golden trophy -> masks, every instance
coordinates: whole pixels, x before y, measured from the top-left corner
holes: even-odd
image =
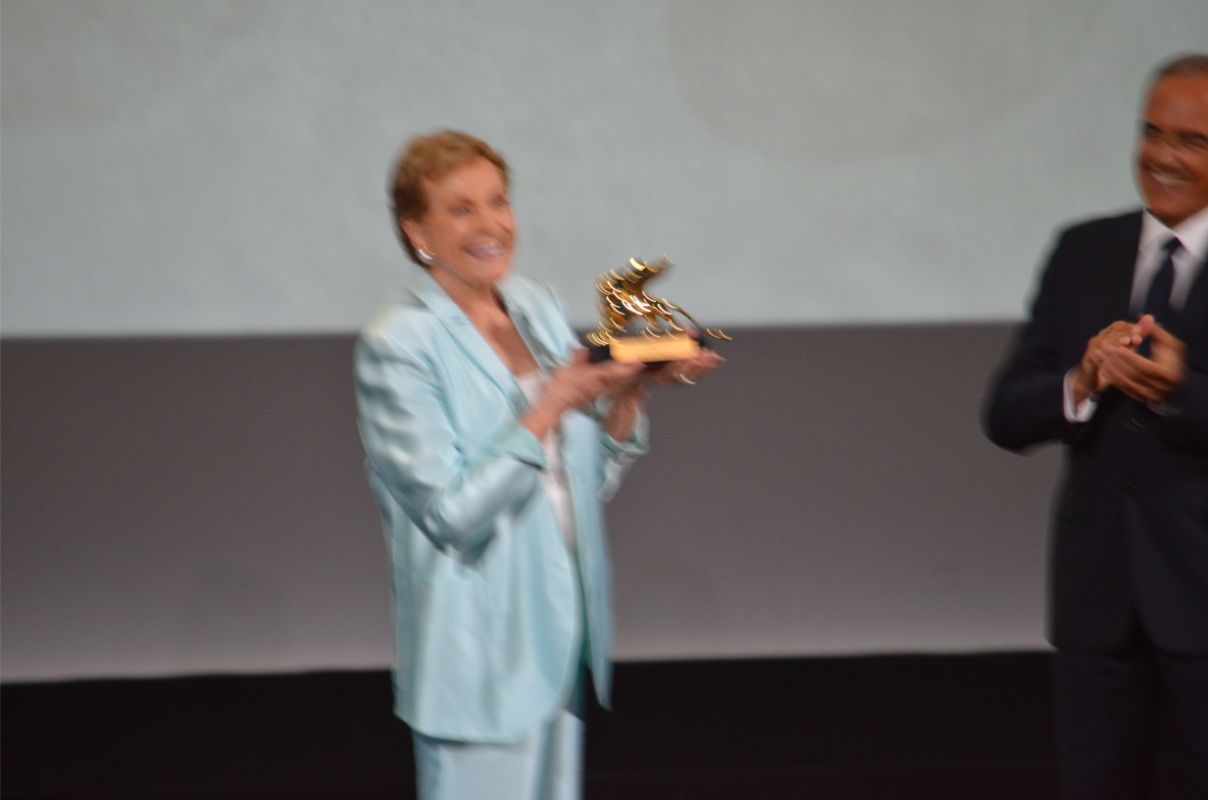
[[[702,347],[708,347],[705,337],[718,340],[732,340],[721,329],[701,327],[686,311],[667,300],[650,296],[645,289],[645,283],[666,271],[672,264],[664,254],[654,264],[631,258],[622,273],[613,270],[601,275],[596,285],[601,319],[596,329],[587,335],[591,362],[610,360],[651,364],[689,358],[698,354]]]

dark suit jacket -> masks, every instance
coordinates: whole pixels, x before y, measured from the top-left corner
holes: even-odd
[[[1208,265],[1200,270],[1180,315],[1167,327],[1186,344],[1187,375],[1162,415],[1112,389],[1104,393],[1094,416],[1087,423],[1068,423],[1063,414],[1063,378],[1079,362],[1089,339],[1112,321],[1131,318],[1128,306],[1141,227],[1141,213],[1137,212],[1075,225],[1062,233],[1047,264],[1031,312],[990,392],[983,419],[987,435],[998,445],[1014,451],[1054,439],[1066,444],[1064,473],[1053,510],[1050,574],[1050,640],[1060,648],[1108,652],[1126,646],[1140,628],[1156,646],[1173,653],[1208,653]]]

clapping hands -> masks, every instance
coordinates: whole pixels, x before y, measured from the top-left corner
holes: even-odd
[[[1151,315],[1144,315],[1137,322],[1117,321],[1106,327],[1089,341],[1075,377],[1074,386],[1075,401],[1080,402],[1092,394],[1101,393],[1111,386],[1137,401],[1152,405],[1161,404],[1182,384],[1185,372],[1184,343],[1156,322]],[[1148,357],[1139,351],[1140,345],[1148,338],[1150,344]]]

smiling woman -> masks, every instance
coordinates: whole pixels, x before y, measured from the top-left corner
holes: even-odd
[[[396,166],[391,188],[392,211],[404,247],[412,259],[423,266],[427,266],[426,260],[420,256],[407,231],[408,224],[414,228],[438,200],[449,202],[457,199],[455,194],[433,195],[429,192],[434,188],[440,193],[445,179],[456,170],[453,182],[455,186],[466,183],[459,179],[462,166],[479,165],[473,176],[479,181],[485,181],[490,205],[501,203],[508,208],[509,170],[503,157],[482,140],[460,132],[444,131],[414,140]],[[515,228],[509,212],[508,228]],[[459,186],[463,190],[475,187]]]
[[[400,220],[406,240],[411,243],[425,266],[439,265],[442,276],[461,283],[467,290],[488,288],[505,276],[510,266],[515,226],[504,178],[497,166],[483,157],[479,157],[437,180],[423,179],[423,191],[428,200],[428,209],[421,218]]]
[[[508,165],[487,143],[464,133],[445,131],[410,142],[393,175],[394,220],[406,251],[424,269],[419,286],[364,328],[355,355],[360,430],[392,562],[396,630],[395,709],[412,728],[420,798],[578,798],[581,784],[582,722],[586,693],[593,685],[599,701],[607,703],[611,641],[610,581],[601,500],[612,495],[627,463],[645,451],[645,395],[647,383],[675,373],[698,379],[721,361],[711,352],[650,372],[638,364],[588,363],[556,297],[545,286],[509,276],[516,228],[508,196]]]

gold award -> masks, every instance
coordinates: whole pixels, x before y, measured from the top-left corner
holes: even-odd
[[[720,329],[701,327],[691,315],[665,298],[651,297],[644,288],[646,283],[666,271],[672,264],[665,255],[652,264],[632,258],[622,273],[613,270],[601,275],[596,285],[601,319],[596,329],[587,335],[592,361],[615,360],[621,362],[655,363],[690,358],[698,354],[702,347],[707,347],[704,337],[727,341],[732,339]]]

